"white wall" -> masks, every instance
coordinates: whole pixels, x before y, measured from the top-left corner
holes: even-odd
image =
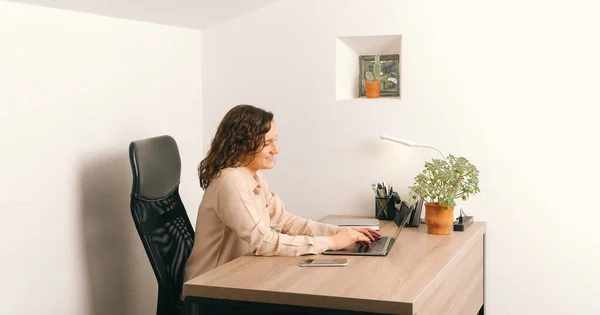
[[[594,1],[549,2],[530,0],[486,2],[472,0],[446,1],[323,0],[282,1],[206,30],[203,34],[203,107],[204,149],[208,147],[220,119],[229,108],[238,103],[253,103],[274,112],[279,131],[281,152],[275,169],[265,173],[276,193],[280,194],[291,211],[315,219],[329,213],[373,214],[371,183],[387,179],[406,198],[407,188],[425,160],[438,156],[433,150],[415,150],[377,139],[383,133],[437,146],[454,155],[465,156],[479,168],[482,193],[459,205],[469,214],[488,222],[486,286],[487,314],[600,314],[597,285],[600,280],[600,238],[595,227],[600,217],[594,200],[598,189],[597,136],[600,132],[598,125],[600,50],[596,38],[600,23],[595,14],[599,8]],[[335,41],[337,36],[382,35],[402,34],[402,100],[335,100]]]
[[[182,197],[194,223],[201,195],[196,173],[196,165],[201,158],[201,32],[5,2],[0,2],[0,171],[1,185],[0,194],[2,254],[0,265],[0,314],[121,315],[147,315],[155,312],[157,286],[155,278],[131,219],[129,204],[131,177],[127,146],[132,140],[170,133],[177,140],[182,157]]]

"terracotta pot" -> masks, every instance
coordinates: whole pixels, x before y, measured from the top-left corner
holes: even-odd
[[[436,203],[425,203],[426,210],[425,217],[425,222],[427,226],[427,233],[435,235],[446,235],[450,234],[453,228],[454,218],[454,213],[453,208],[449,205],[446,210],[444,205],[439,205]]]
[[[379,81],[375,82],[365,82],[366,93],[366,97],[369,98],[379,98],[380,96],[380,87],[381,85]]]

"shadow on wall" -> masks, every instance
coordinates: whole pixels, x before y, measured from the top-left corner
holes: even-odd
[[[79,170],[81,223],[88,283],[89,315],[141,315],[154,314],[156,310],[157,282],[136,230],[130,211],[130,199],[132,176],[126,145],[124,150],[111,154],[101,154],[85,159]]]

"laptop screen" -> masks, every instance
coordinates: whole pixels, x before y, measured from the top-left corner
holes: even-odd
[[[394,217],[394,221],[398,227],[396,232],[393,238],[396,240],[409,218],[412,211],[406,204],[405,202],[401,202],[401,206],[400,209],[396,209],[396,212]]]

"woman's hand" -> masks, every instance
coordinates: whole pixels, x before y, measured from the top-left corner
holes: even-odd
[[[336,233],[343,229],[351,229],[363,234],[368,237],[371,241],[380,239],[381,238],[381,234],[375,230],[371,228],[351,228],[343,227],[339,227],[337,228]]]
[[[376,240],[381,238],[381,235],[375,230],[371,228],[351,228],[354,230],[358,232],[363,234],[368,237],[371,241]]]
[[[338,228],[335,235],[331,236],[329,245],[328,250],[337,250],[345,248],[357,242],[362,242],[368,244],[372,241],[363,233],[359,232],[355,229],[345,228]]]

